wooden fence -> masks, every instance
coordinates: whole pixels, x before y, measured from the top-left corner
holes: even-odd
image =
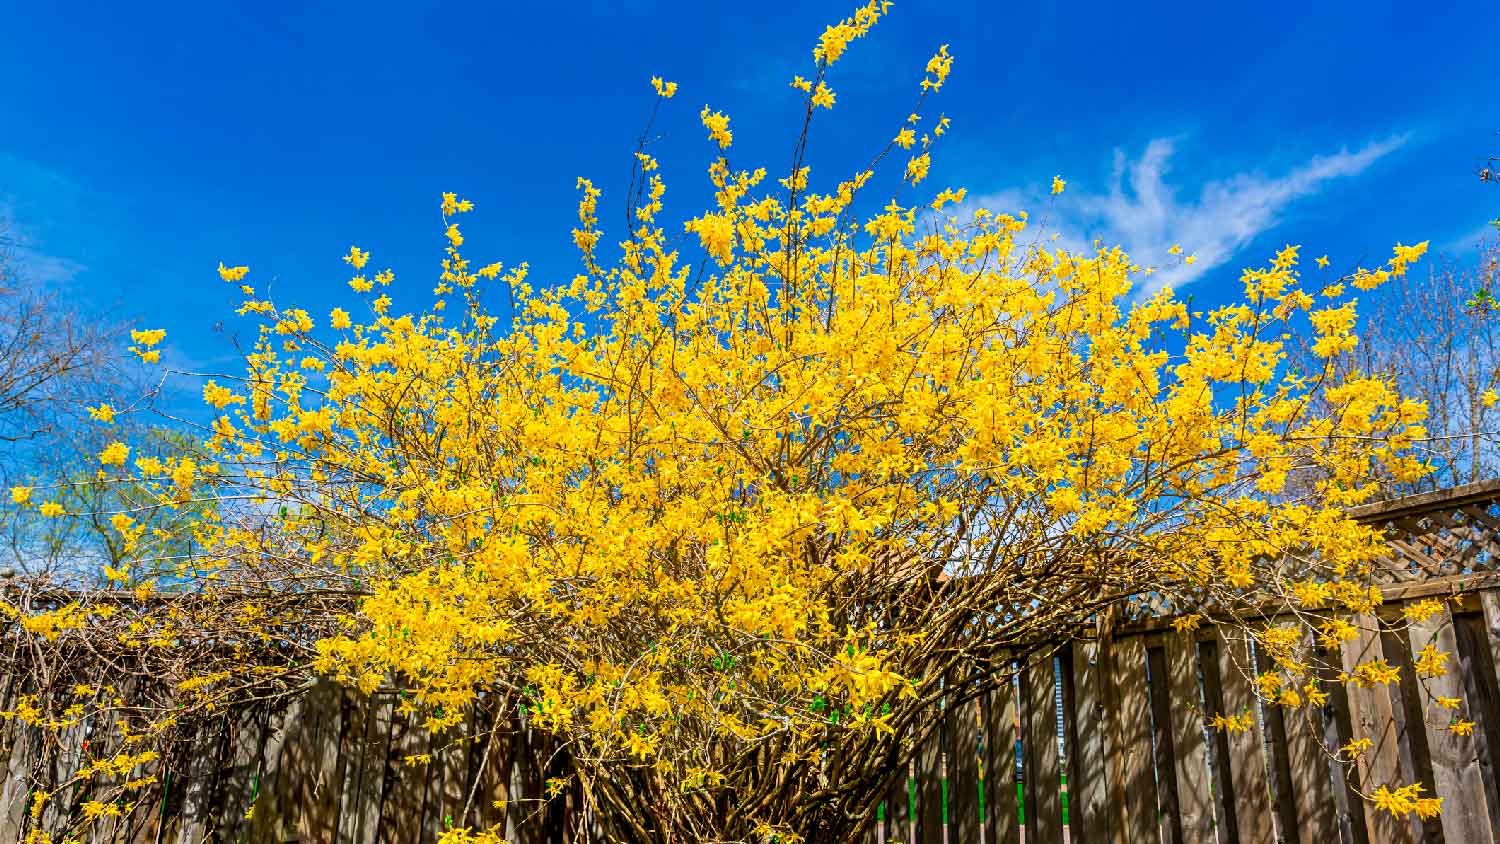
[[[1097,842],[1500,842],[1500,576],[1492,571],[1500,528],[1500,482],[1366,508],[1360,515],[1397,533],[1380,613],[1362,619],[1361,636],[1345,649],[1344,670],[1372,658],[1385,658],[1401,669],[1401,683],[1363,688],[1327,676],[1327,706],[1284,710],[1261,702],[1249,679],[1264,658],[1250,641],[1212,631],[1177,633],[1146,597],[1107,636],[1087,636],[1006,664],[998,691],[933,713],[941,727],[913,752],[865,840],[914,844]],[[402,714],[393,695],[362,697],[322,684],[284,708],[226,715],[188,748],[183,777],[163,782],[153,801],[121,818],[99,818],[88,840],[150,844],[220,842],[432,842],[447,827],[504,825],[511,842],[568,842],[577,801],[568,788],[550,796],[546,780],[562,772],[546,738],[527,730],[522,713],[477,710],[465,730],[431,737]],[[34,732],[7,726],[0,749],[10,771],[0,786],[0,844],[24,839],[30,792],[63,781],[87,758],[87,722],[44,753]],[[1470,736],[1454,735],[1444,723],[1430,723],[1408,655],[1431,641],[1453,654],[1447,675],[1428,681],[1428,692],[1464,700],[1457,714],[1478,724]],[[1414,781],[1443,799],[1443,814],[1431,820],[1397,820],[1361,799],[1355,791]],[[1398,622],[1407,601],[1462,595],[1458,608],[1410,626]],[[1341,745],[1368,737],[1372,745],[1348,779],[1334,756]],[[1248,730],[1208,730],[1204,718],[1211,713],[1250,714]],[[87,793],[54,796],[44,821],[82,809]]]

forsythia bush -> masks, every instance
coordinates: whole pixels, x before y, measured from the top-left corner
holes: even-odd
[[[1355,634],[1347,619],[1380,601],[1367,576],[1383,541],[1343,512],[1372,495],[1376,476],[1417,477],[1427,469],[1412,451],[1426,411],[1381,380],[1287,371],[1287,334],[1311,332],[1316,355],[1331,361],[1357,344],[1354,295],[1404,272],[1426,246],[1400,247],[1383,267],[1342,277],[1303,264],[1296,246],[1243,273],[1241,301],[1199,313],[1169,291],[1136,295],[1149,269],[1109,245],[1080,254],[1053,247],[1014,209],[973,208],[960,187],[931,188],[926,178],[949,121],[902,110],[869,169],[819,182],[799,147],[789,173],[738,165],[730,116],[701,109],[715,204],[697,213],[669,217],[664,178],[648,147],[636,151],[627,230],[604,231],[599,188],[579,179],[576,278],[533,280],[525,266],[472,261],[462,224],[474,203],[443,194],[446,247],[433,299],[423,310],[395,301],[371,251],[349,250],[351,305],[320,315],[262,297],[244,265],[218,269],[245,296],[238,313],[261,324],[243,373],[201,385],[211,416],[207,460],[164,463],[121,442],[99,454],[100,472],[150,491],[149,507],[217,504],[195,522],[193,556],[162,561],[131,511],[112,516],[139,563],[106,573],[117,588],[186,608],[185,593],[235,604],[235,661],[177,662],[185,695],[322,673],[367,690],[395,684],[434,731],[460,723],[480,692],[524,704],[532,723],[558,736],[585,801],[623,837],[738,840],[767,835],[840,837],[872,818],[890,766],[944,688],[978,692],[986,681],[950,679],[1004,646],[1056,638],[1132,595],[1153,592],[1185,615],[1274,600],[1300,609],[1298,624],[1259,634],[1277,669],[1261,693],[1285,706],[1311,705],[1323,694],[1310,668],[1306,631],[1335,646]],[[25,618],[39,643],[92,634],[128,651],[169,650],[223,623],[193,609],[127,611],[101,601]],[[873,2],[821,35],[809,77],[791,80],[812,127],[837,102],[829,71],[887,10]],[[945,47],[927,64],[917,97],[938,96],[954,60]],[[138,331],[132,352],[154,364],[164,337]],[[16,489],[15,502],[51,514],[46,489]],[[1394,810],[1417,811],[1414,791],[1379,795]],[[496,840],[497,833],[453,831],[450,840]],[[655,79],[655,95],[670,100],[677,85]]]

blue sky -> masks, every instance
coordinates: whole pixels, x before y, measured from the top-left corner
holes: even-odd
[[[536,281],[566,281],[577,269],[569,238],[581,174],[604,188],[603,224],[615,222],[635,140],[654,101],[647,80],[658,73],[682,85],[657,124],[671,212],[700,207],[710,148],[696,118],[705,102],[733,116],[737,167],[762,161],[775,173],[788,163],[800,105],[786,81],[811,67],[810,48],[823,27],[852,11],[853,2],[787,4],[495,4],[440,3],[70,4],[29,3],[10,9],[0,30],[0,210],[23,240],[20,256],[30,274],[88,305],[169,332],[169,360],[209,369],[228,368],[230,345],[212,330],[236,302],[213,272],[218,262],[247,263],[278,300],[320,313],[351,298],[340,256],[357,243],[397,272],[396,308],[419,308],[428,300],[442,246],[436,199],[449,189],[477,202],[466,248],[476,260],[530,261]],[[814,179],[843,177],[900,126],[926,58],[943,42],[958,59],[934,107],[954,119],[928,184],[965,186],[1000,209],[1046,210],[1045,189],[1056,172],[1070,187],[1046,218],[1066,238],[1104,237],[1156,262],[1174,241],[1201,256],[1191,275],[1171,279],[1207,304],[1237,292],[1238,269],[1291,240],[1345,268],[1381,262],[1397,240],[1462,251],[1500,211],[1500,191],[1473,176],[1484,155],[1500,155],[1498,15],[1477,3],[1015,4],[945,2],[928,6],[899,0],[868,40],[857,43],[830,76],[840,104],[813,127]]]

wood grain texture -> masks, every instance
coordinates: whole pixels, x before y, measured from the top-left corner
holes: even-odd
[[[1108,656],[1108,645],[1095,641],[1074,643],[1071,654],[1076,744],[1069,757],[1070,831],[1074,843],[1103,844],[1111,840],[1111,818],[1108,803],[1111,792],[1108,776],[1110,739],[1106,727],[1109,721],[1106,708],[1107,689],[1112,689],[1112,673],[1100,659],[1101,650]]]
[[[1027,844],[1061,844],[1063,837],[1059,754],[1055,696],[1057,690],[1051,651],[1033,657],[1023,669],[1021,683],[1025,704],[1023,736],[1025,784],[1027,803]]]
[[[1359,756],[1356,767],[1361,787],[1368,794],[1383,785],[1393,788],[1403,785],[1407,779],[1401,769],[1399,728],[1390,688],[1384,684],[1366,687],[1355,682],[1346,686],[1352,739],[1356,741],[1368,740],[1371,747]],[[1378,620],[1366,614],[1355,619],[1360,631],[1355,639],[1345,643],[1341,656],[1344,670],[1352,675],[1360,663],[1386,659],[1380,635]],[[1366,831],[1374,841],[1397,844],[1416,840],[1411,824],[1396,819],[1365,801],[1356,809],[1363,812]]]
[[[947,745],[945,749],[949,784],[949,844],[976,844],[980,841],[982,822],[979,803],[980,768],[979,745],[980,723],[980,701],[976,695],[960,702],[954,703],[945,711]],[[951,687],[967,695],[971,693],[964,681],[970,679],[955,673],[952,677]]]
[[[1000,659],[991,669],[994,686],[985,697],[983,719],[983,770],[985,794],[985,839],[988,844],[1017,844],[1021,836],[1015,786],[1017,700],[1009,659]]]
[[[1189,634],[1168,635],[1164,641],[1167,686],[1171,702],[1169,724],[1173,745],[1177,803],[1182,841],[1186,844],[1212,844],[1215,840],[1215,824],[1216,816],[1202,711],[1199,706],[1198,655],[1196,640]]]
[[[1123,843],[1158,840],[1158,805],[1154,777],[1149,695],[1146,680],[1145,636],[1135,635],[1122,637],[1114,641],[1112,649],[1112,669],[1116,700],[1111,712],[1110,729],[1118,742],[1111,750],[1110,770],[1113,787],[1114,814],[1119,821],[1112,840]]]

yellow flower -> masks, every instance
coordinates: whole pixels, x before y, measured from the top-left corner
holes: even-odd
[[[1447,671],[1446,661],[1449,654],[1438,650],[1433,643],[1429,643],[1421,650],[1415,669],[1420,676],[1434,678],[1446,675]]]
[[[835,94],[826,84],[820,81],[817,86],[816,91],[812,94],[811,101],[814,106],[822,107],[830,110],[835,104]]]
[[[1215,714],[1210,723],[1211,727],[1219,731],[1233,733],[1241,733],[1249,731],[1254,723],[1254,713],[1247,710],[1236,715],[1226,716],[1219,714]]]
[[[1181,633],[1197,630],[1203,617],[1198,613],[1192,613],[1177,616],[1173,620],[1171,625],[1174,631]]]
[[[721,149],[726,149],[732,144],[732,133],[729,128],[729,117],[720,112],[710,110],[709,106],[704,106],[700,114],[701,123],[709,132],[710,139],[716,142]]]
[[[1424,788],[1418,782],[1391,790],[1385,785],[1379,786],[1370,797],[1376,807],[1399,819],[1413,813],[1424,819],[1434,817],[1440,813],[1442,798],[1424,798],[1420,796]]]
[[[1168,254],[1175,255],[1180,255],[1183,251],[1182,246],[1175,244],[1168,249]]]
[[[471,211],[474,206],[472,202],[466,199],[462,201],[458,199],[456,193],[450,192],[446,192],[442,194],[441,212],[444,216],[451,216],[460,213],[465,213]]]
[[[357,246],[351,246],[349,254],[343,257],[344,262],[350,264],[357,270],[361,270],[367,264],[369,257],[369,252],[360,250]]]
[[[1364,662],[1358,665],[1351,679],[1357,685],[1364,688],[1368,688],[1378,685],[1393,683],[1399,681],[1399,671],[1383,659]]]
[[[720,214],[709,214],[698,219],[689,221],[685,224],[686,231],[697,233],[704,249],[722,264],[728,264],[732,257],[735,240],[735,234],[733,222],[728,216]]]
[[[152,330],[131,330],[132,341],[140,345],[129,347],[129,350],[145,363],[152,364],[159,362],[160,356],[160,351],[153,348],[165,337],[166,331],[162,329]]]
[[[165,337],[166,331],[163,329],[155,329],[151,330],[133,330],[130,332],[132,341],[143,347],[148,348],[154,347]]]
[[[337,330],[341,330],[348,329],[351,325],[350,314],[341,308],[334,308],[330,314],[330,326]]]
[[[674,96],[677,90],[677,83],[664,80],[660,77],[653,76],[651,80],[651,83],[656,93],[663,98],[670,98]]]
[[[1066,181],[1059,176],[1055,175],[1052,180],[1051,187],[1051,194],[1055,196],[1061,194],[1064,190],[1066,186]]]
[[[1486,389],[1482,396],[1482,403],[1487,408],[1493,407],[1499,397],[1494,389]]]
[[[937,53],[929,59],[925,69],[929,76],[922,81],[921,85],[924,90],[936,91],[940,89],[951,71],[953,58],[948,52],[948,45],[942,45]]]
[[[1331,262],[1326,254],[1315,259],[1316,265],[1320,268],[1327,268]]]
[[[198,466],[194,460],[187,458],[183,458],[170,474],[174,483],[179,489],[185,490],[191,487],[196,477]]]
[[[915,185],[927,177],[931,161],[929,153],[923,153],[908,161],[904,178]]]
[[[1443,601],[1435,599],[1427,599],[1407,604],[1403,609],[1403,614],[1412,621],[1419,623],[1423,622],[1435,614],[1442,611],[1444,605]]]
[[[88,413],[91,418],[105,424],[111,424],[114,420],[116,412],[109,404],[101,404],[95,407],[88,408]]]
[[[203,386],[202,397],[205,403],[210,405],[217,409],[222,409],[231,404],[243,404],[244,398],[237,395],[230,389],[217,384],[214,380],[210,379]]]
[[[373,283],[363,276],[355,276],[349,280],[348,285],[353,290],[360,293],[369,292],[373,287]]]
[[[242,266],[228,267],[221,261],[218,267],[218,273],[223,281],[230,282],[236,282],[240,281],[245,277],[249,270],[248,266]]]
[[[10,488],[10,495],[13,504],[24,505],[30,501],[32,494],[32,488],[25,486],[15,486]]]
[[[115,441],[103,449],[99,455],[99,460],[102,465],[122,466],[129,456],[130,448],[121,442]]]
[[[54,518],[60,516],[64,513],[64,509],[60,503],[48,501],[40,505],[39,510],[41,515],[48,518]]]

